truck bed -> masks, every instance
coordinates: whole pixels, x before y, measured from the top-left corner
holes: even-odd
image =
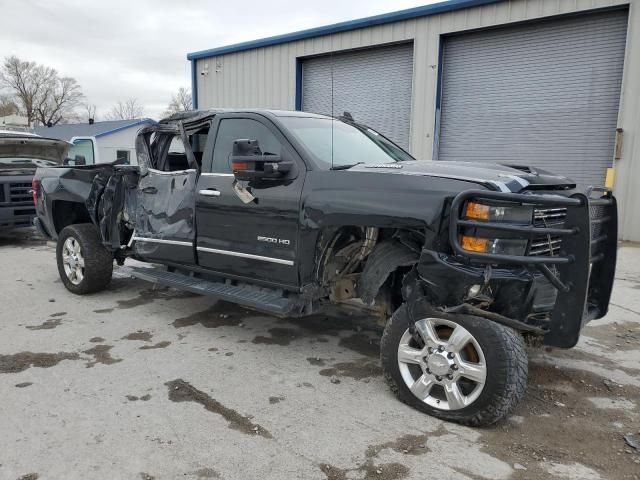
[[[72,167],[64,166],[37,168],[34,178],[38,189],[36,208],[38,216],[35,223],[37,228],[44,236],[55,239],[60,231],[65,226],[60,218],[63,214],[94,223],[100,230],[104,245],[118,249],[125,236],[130,235],[129,228],[125,225],[129,219],[135,218],[136,197],[135,188],[138,182],[139,170],[137,166],[102,164],[93,165]]]

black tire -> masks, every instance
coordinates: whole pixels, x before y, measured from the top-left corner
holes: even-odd
[[[113,256],[102,244],[96,228],[93,224],[74,224],[66,227],[61,231],[57,242],[56,255],[59,274],[64,286],[72,293],[82,295],[97,292],[106,288],[111,280],[113,268]],[[63,251],[65,247],[65,243],[70,238],[75,240],[79,245],[81,254],[84,260],[83,275],[81,279],[71,278],[67,273],[63,259]]]
[[[447,314],[437,311],[424,302],[420,302],[409,307],[405,303],[396,311],[386,325],[380,345],[381,361],[387,382],[394,393],[401,401],[431,416],[465,425],[479,427],[491,425],[509,414],[523,397],[526,387],[528,368],[528,361],[523,338],[519,333],[512,329],[483,318],[469,315]],[[474,337],[482,350],[486,367],[486,380],[476,399],[465,407],[454,410],[446,410],[433,407],[414,395],[403,378],[398,361],[398,349],[404,333],[419,320],[424,318],[444,319],[462,326]]]

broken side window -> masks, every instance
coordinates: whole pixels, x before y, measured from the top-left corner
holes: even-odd
[[[153,166],[156,170],[167,172],[175,172],[190,169],[200,169],[209,128],[209,123],[187,131],[180,125],[172,125],[174,131],[168,132],[156,131],[154,136],[150,140],[150,149]]]
[[[210,124],[207,125],[192,133],[188,135],[189,140],[195,158],[200,170],[202,166],[202,160],[205,147],[209,131]]]
[[[164,171],[172,172],[186,170],[190,168],[189,162],[184,144],[182,140],[181,136],[175,135],[171,139],[166,156],[165,166]]]

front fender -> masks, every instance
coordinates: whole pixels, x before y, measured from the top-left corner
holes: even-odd
[[[395,229],[418,229],[436,235],[440,230],[451,199],[460,192],[470,188],[466,181],[415,175],[399,175],[364,172],[336,171],[312,171],[307,173],[301,199],[300,216],[299,245],[301,271],[300,276],[303,284],[312,282],[314,278],[314,260],[318,255],[311,255],[311,251],[317,253],[321,233],[345,227],[373,227]]]

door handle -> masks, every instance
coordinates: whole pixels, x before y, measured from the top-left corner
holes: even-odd
[[[156,194],[157,192],[157,188],[152,186],[150,186],[142,189],[143,194],[144,193],[151,194]]]
[[[215,189],[202,189],[204,190],[199,190],[199,195],[213,197],[219,197],[221,194],[221,192]]]

